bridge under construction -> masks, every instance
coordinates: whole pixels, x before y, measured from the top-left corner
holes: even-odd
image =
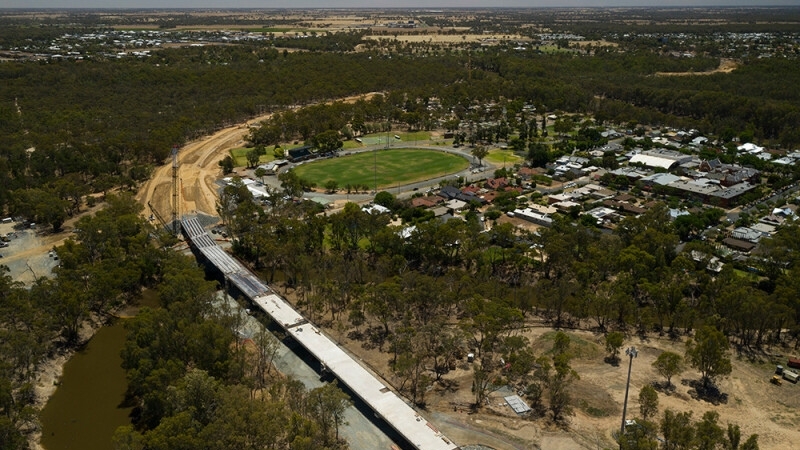
[[[185,215],[181,220],[183,232],[198,255],[222,274],[226,282],[237,289],[299,343],[328,371],[345,385],[406,441],[411,447],[422,450],[454,450],[460,448],[439,431],[402,398],[388,387],[375,375],[342,349],[336,342],[312,324],[247,268],[217,245],[195,217]]]

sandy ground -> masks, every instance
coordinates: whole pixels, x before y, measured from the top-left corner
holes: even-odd
[[[223,129],[210,136],[191,143],[180,149],[178,155],[179,203],[178,214],[197,212],[215,215],[216,187],[215,182],[222,175],[218,163],[227,153],[229,149],[243,146],[250,128],[245,124]],[[145,206],[144,214],[149,215],[148,202],[168,222],[172,215],[172,166],[171,162],[156,169],[149,180],[142,186],[136,196],[137,200]],[[256,121],[265,120],[268,116],[255,119]]]
[[[658,76],[679,76],[702,75],[710,75],[716,73],[729,73],[736,69],[740,65],[737,61],[730,59],[722,58],[719,65],[716,69],[710,71],[702,72],[659,72],[655,74]]]
[[[20,224],[13,223],[0,225],[0,235],[9,235],[8,247],[0,249],[0,253],[3,257],[0,262],[9,268],[9,274],[13,280],[30,286],[36,278],[49,275],[57,263],[48,253],[53,248],[62,242],[70,232],[63,232],[56,234],[39,232],[41,229],[22,228]]]
[[[79,213],[65,221],[60,232],[56,233],[52,232],[52,228],[46,225],[37,225],[33,228],[23,227],[21,223],[0,223],[0,235],[9,236],[8,247],[0,248],[0,264],[7,266],[12,279],[30,286],[36,278],[51,275],[53,269],[58,265],[58,261],[49,252],[60,245],[68,238],[73,236],[74,225],[83,215],[92,214],[104,206],[100,201],[95,207],[89,208],[84,207]]]
[[[565,428],[557,427],[545,419],[531,419],[519,417],[505,404],[503,397],[512,393],[502,389],[491,394],[487,405],[475,414],[469,414],[468,405],[475,400],[471,391],[472,371],[464,361],[444,377],[455,389],[447,389],[437,384],[427,395],[428,416],[446,435],[461,445],[480,444],[499,449],[524,449],[537,448],[556,450],[615,448],[612,432],[619,429],[629,360],[625,357],[615,366],[605,362],[604,335],[587,331],[569,331],[578,355],[571,364],[581,377],[571,388],[575,412]],[[760,449],[790,449],[800,438],[800,386],[785,382],[780,387],[768,383],[775,365],[767,361],[752,362],[733,356],[733,374],[719,383],[722,392],[727,395],[727,401],[717,405],[693,397],[691,383],[700,379],[699,373],[691,369],[672,379],[675,389],[670,395],[659,392],[659,417],[667,407],[676,411],[691,411],[696,421],[707,411],[718,411],[723,429],[731,422],[741,426],[743,439],[753,433],[759,434]],[[646,339],[628,337],[623,348],[634,346],[639,350],[638,357],[633,360],[627,419],[639,416],[638,392],[646,384],[663,383],[663,379],[651,365],[662,351],[670,350],[683,355],[685,339],[674,341],[665,337],[651,336]],[[347,348],[366,362],[395,386],[401,381],[391,375],[388,366],[389,354],[363,348],[361,342],[347,338],[346,331],[326,330]],[[532,323],[523,334],[529,338],[537,355],[549,350],[551,342],[540,338],[552,329],[543,324]]]
[[[216,181],[223,175],[218,163],[228,154],[229,149],[244,147],[251,126],[269,118],[271,114],[253,118],[246,123],[222,129],[214,134],[190,143],[179,149],[178,156],[179,201],[178,216],[198,212],[216,216],[216,204],[218,197]],[[139,190],[135,198],[144,206],[143,214],[148,217],[151,213],[148,203],[169,223],[172,216],[172,161],[155,169],[150,179]],[[375,93],[370,93],[362,96],[347,97],[341,101],[352,102],[360,98],[371,98]]]

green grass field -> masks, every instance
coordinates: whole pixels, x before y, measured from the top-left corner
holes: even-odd
[[[425,143],[431,139],[431,133],[427,131],[407,132],[392,131],[388,133],[384,132],[365,135],[360,137],[364,145],[386,145],[387,138],[392,144],[396,144],[399,142],[410,142],[420,144]],[[393,136],[400,136],[399,140]]]
[[[417,132],[395,133],[400,136],[402,141],[408,142],[421,141],[426,141],[431,139],[431,133],[427,131],[419,131]]]
[[[354,140],[348,140],[343,142],[343,145],[342,150],[348,150],[355,149],[363,147],[363,144],[358,142]]]
[[[321,186],[333,179],[341,187],[348,185],[362,185],[373,186],[377,175],[378,188],[407,184],[453,173],[466,169],[470,163],[462,157],[439,151],[402,148],[372,152],[366,152],[342,157],[310,162],[295,168],[297,175]]]
[[[512,150],[506,149],[491,149],[489,153],[484,159],[489,162],[496,164],[501,164],[505,163],[509,167],[515,164],[523,162],[523,158],[515,154]]]
[[[235,167],[247,167],[247,160],[246,155],[250,148],[235,148],[228,151],[234,160]],[[274,160],[275,158],[271,148],[267,148],[267,155],[262,155],[259,160],[259,164],[261,164]]]

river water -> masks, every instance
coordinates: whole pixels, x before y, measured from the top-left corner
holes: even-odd
[[[84,348],[74,354],[66,363],[58,387],[40,414],[42,429],[41,445],[48,450],[107,450],[112,448],[111,440],[116,428],[130,424],[131,408],[122,405],[127,384],[120,354],[126,338],[125,319],[116,319],[112,324],[101,327]],[[158,307],[161,303],[155,290],[144,290],[138,306]],[[138,311],[138,307],[134,307],[129,310],[134,313]]]
[[[129,415],[132,409],[122,405],[127,384],[121,365],[120,353],[125,341],[124,319],[118,319],[113,324],[100,328],[85,347],[74,355],[65,365],[59,386],[41,413],[42,435],[41,444],[48,450],[108,450],[112,448],[111,439],[117,427],[130,424]],[[345,413],[348,424],[340,428],[340,433],[348,442],[352,450],[390,449],[394,442],[366,416],[371,413],[351,406]],[[303,382],[308,390],[324,385],[319,375],[307,362],[280,341],[274,364],[278,370]],[[239,311],[244,317],[239,331],[240,337],[252,337],[265,327],[252,316],[245,315],[240,305],[227,296],[221,295],[218,304],[231,311]],[[142,305],[152,306],[157,305],[158,301],[154,292],[149,291]]]
[[[125,339],[124,319],[119,319],[112,325],[100,328],[85,347],[73,355],[65,365],[59,386],[41,413],[42,435],[42,445],[48,450],[107,450],[111,448],[111,439],[117,427],[130,423],[129,415],[131,408],[121,406],[127,385],[120,355]]]

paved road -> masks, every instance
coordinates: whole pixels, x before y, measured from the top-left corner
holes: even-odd
[[[746,212],[749,214],[755,213],[759,205],[764,204],[771,201],[775,202],[778,198],[782,198],[788,200],[800,190],[800,184],[792,184],[780,191],[775,192],[768,197],[757,201],[743,207],[734,209],[727,213],[727,217],[731,223],[735,223],[738,220],[739,216],[742,212]]]

